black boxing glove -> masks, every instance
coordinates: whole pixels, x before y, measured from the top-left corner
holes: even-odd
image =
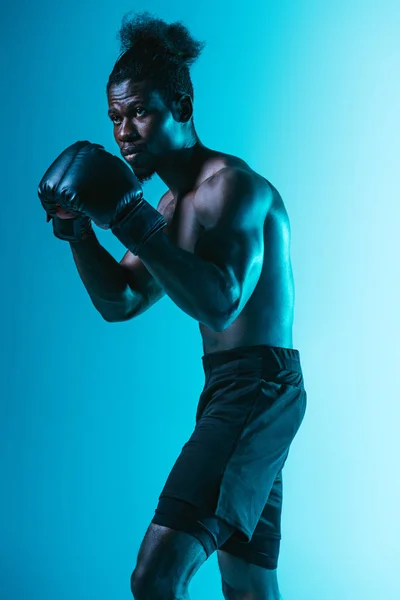
[[[54,235],[61,240],[70,241],[79,241],[86,238],[89,235],[94,235],[93,229],[91,223],[91,219],[85,215],[76,216],[74,219],[62,219],[57,216],[57,204],[55,196],[44,192],[46,185],[48,170],[39,184],[38,193],[40,199],[43,207],[46,212],[46,222],[52,221],[53,231]]]
[[[140,184],[133,172],[121,159],[105,151],[103,146],[82,140],[69,147],[53,162],[40,183],[38,193],[42,203],[47,202],[57,203],[67,211],[78,216],[86,215],[102,228],[111,228],[116,237],[133,253],[137,254],[138,248],[152,235],[167,225],[163,216],[144,199]]]

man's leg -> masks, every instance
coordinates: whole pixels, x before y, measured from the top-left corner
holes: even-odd
[[[151,523],[146,533],[138,553],[137,565],[131,576],[131,590],[135,600],[189,600],[188,587],[193,576],[207,558],[207,554],[201,542],[192,535],[182,531],[177,531],[164,526]]]
[[[222,579],[222,588],[224,596],[226,600],[282,600],[279,590],[276,569],[269,569],[253,564],[251,564],[240,558],[232,555],[222,550],[218,550],[218,562]]]

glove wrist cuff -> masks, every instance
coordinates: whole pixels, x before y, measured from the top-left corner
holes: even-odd
[[[61,219],[56,216],[52,216],[53,230],[55,237],[62,240],[71,242],[84,240],[88,237],[95,235],[92,226],[90,217],[82,216],[72,219]]]
[[[141,246],[147,242],[153,235],[164,228],[167,224],[165,218],[142,197],[133,204],[131,204],[129,210],[119,214],[118,219],[111,224],[111,229],[113,233],[121,242],[121,243],[135,255],[137,255]]]

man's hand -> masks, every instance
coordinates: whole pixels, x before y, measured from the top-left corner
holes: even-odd
[[[39,185],[38,195],[48,213],[58,205],[66,211],[79,217],[85,216],[90,218],[99,226],[105,229],[111,228],[113,232],[127,248],[133,252],[151,236],[166,225],[165,219],[144,200],[140,183],[130,168],[119,158],[109,153],[100,145],[85,141],[77,142],[65,150],[48,169]]]

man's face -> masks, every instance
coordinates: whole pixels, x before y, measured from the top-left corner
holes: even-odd
[[[168,107],[152,81],[133,82],[132,80],[126,80],[120,84],[111,86],[108,94],[109,116],[114,126],[114,136],[121,153],[141,182],[148,180],[153,176],[165,156],[172,150],[178,147],[180,142],[180,125],[174,117],[174,106]]]

